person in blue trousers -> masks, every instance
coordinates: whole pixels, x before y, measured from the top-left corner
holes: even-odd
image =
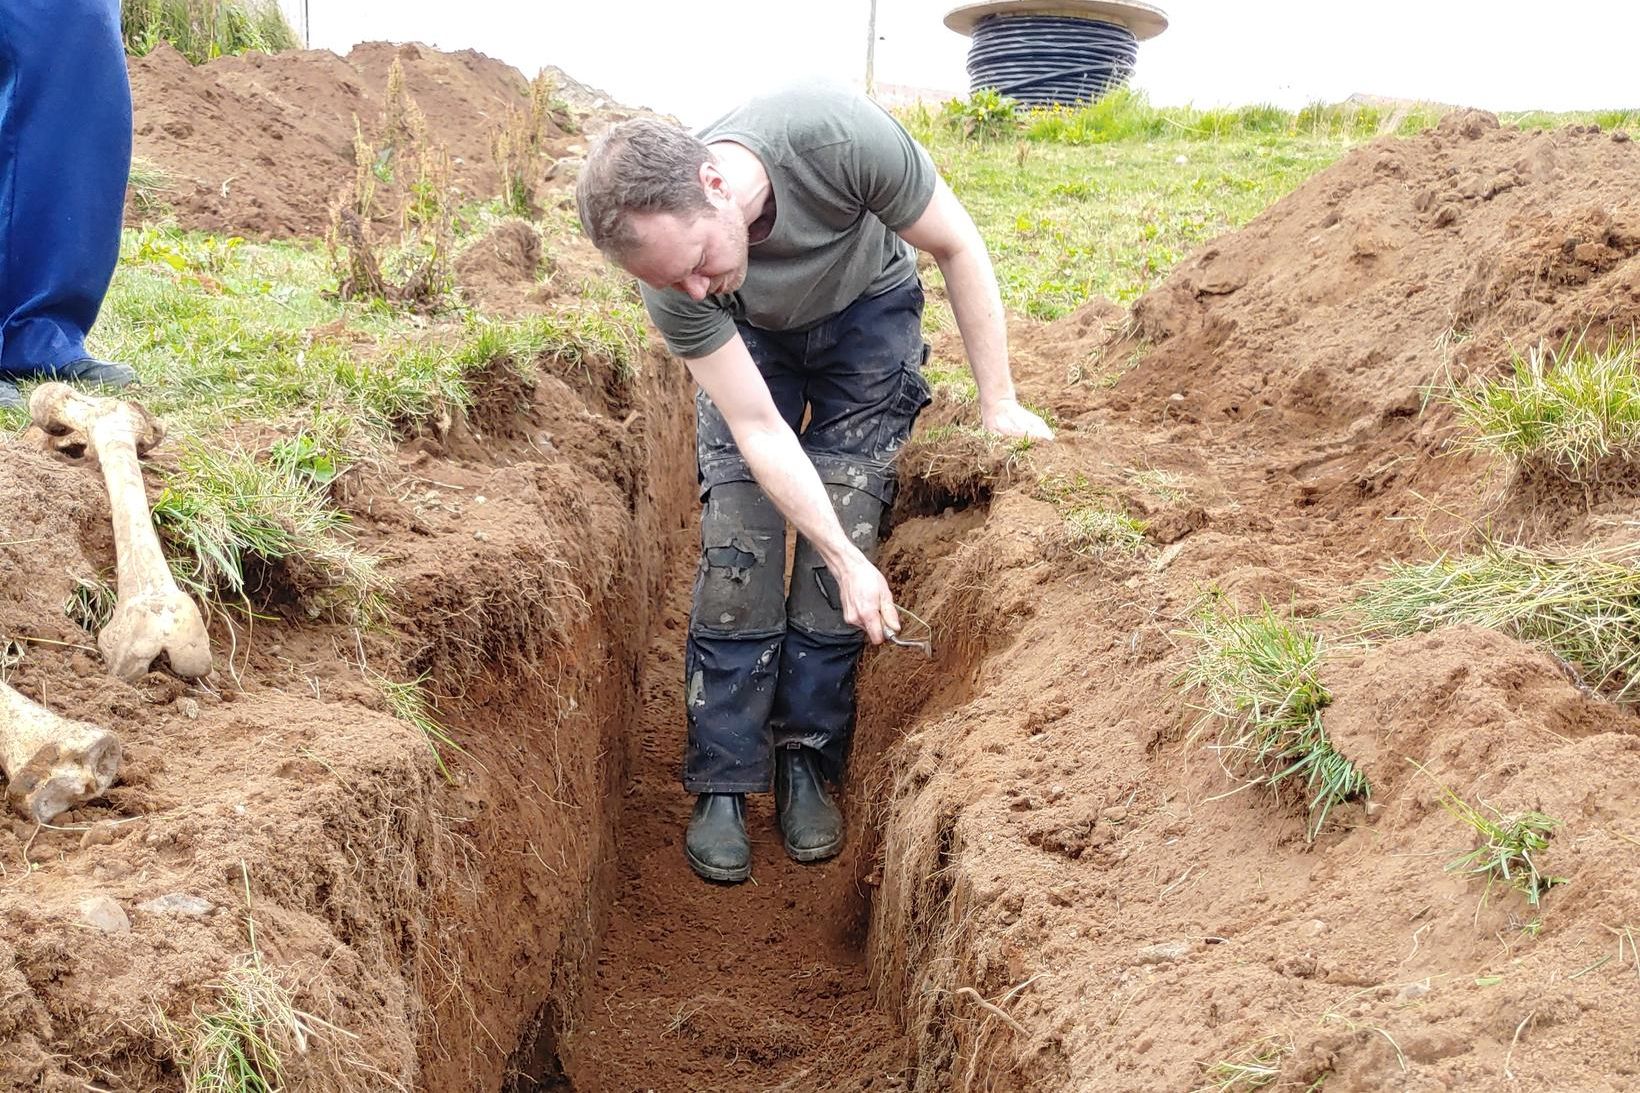
[[[84,346],[116,267],[132,144],[132,107],[117,0],[0,0],[0,408],[23,405],[15,381],[51,378],[118,387],[136,379],[130,367],[93,358]]]

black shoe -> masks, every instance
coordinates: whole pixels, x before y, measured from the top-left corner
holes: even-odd
[[[841,813],[830,797],[819,774],[816,752],[800,746],[776,748],[775,788],[777,813],[786,851],[795,861],[806,862],[830,858],[838,853],[844,843],[844,827]]]
[[[715,881],[736,882],[747,880],[751,871],[751,848],[744,821],[744,795],[736,793],[701,793],[698,797],[686,835],[686,857],[691,868],[703,878]]]

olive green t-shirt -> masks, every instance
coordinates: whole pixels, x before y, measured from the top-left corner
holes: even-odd
[[[747,275],[738,291],[697,302],[677,289],[641,289],[649,313],[675,354],[691,360],[713,352],[732,339],[737,318],[759,328],[778,331],[803,329],[839,312],[858,299],[894,288],[915,276],[915,251],[895,233],[921,217],[934,193],[937,174],[929,155],[889,114],[866,97],[846,89],[822,86],[790,89],[755,98],[696,133],[703,142],[734,141],[756,154],[771,180],[776,216],[768,238],[750,245]]]

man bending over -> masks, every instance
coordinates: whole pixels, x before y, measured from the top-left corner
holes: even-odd
[[[893,118],[869,100],[844,90],[807,88],[757,97],[694,135],[663,121],[639,118],[616,126],[591,150],[576,193],[584,232],[606,257],[640,279],[647,312],[695,378],[702,542],[685,658],[687,728],[684,787],[698,796],[684,844],[690,866],[708,880],[741,881],[751,873],[743,794],[774,789],[785,849],[799,862],[830,858],[842,848],[844,825],[824,783],[839,778],[854,718],[856,667],[866,639],[878,644],[901,626],[889,587],[873,561],[896,487],[895,456],[929,398],[914,247],[932,254],[942,272],[977,384],[984,426],[1003,436],[1053,437],[1043,420],[1017,402],[1008,362],[1004,318],[993,269],[974,224],[920,147]],[[798,533],[789,590],[786,574],[786,520]]]

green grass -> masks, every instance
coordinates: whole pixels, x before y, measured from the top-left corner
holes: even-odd
[[[1467,434],[1461,445],[1470,449],[1494,453],[1580,481],[1613,459],[1631,464],[1640,458],[1640,342],[1633,334],[1596,346],[1576,338],[1554,349],[1539,347],[1514,355],[1510,376],[1445,391],[1439,396],[1454,406]]]
[[[190,592],[210,604],[249,603],[253,592],[263,591],[252,582],[275,569],[283,571],[282,583],[299,594],[309,614],[326,614],[359,624],[370,624],[384,617],[388,582],[372,557],[356,549],[343,533],[347,520],[323,491],[288,470],[246,451],[193,442],[185,448],[179,465],[153,503],[153,521],[172,554],[176,577]]]
[[[1195,640],[1195,652],[1178,682],[1196,692],[1201,717],[1197,731],[1217,729],[1217,748],[1229,771],[1248,779],[1245,785],[1296,786],[1301,781],[1309,812],[1308,836],[1313,840],[1336,805],[1368,796],[1366,776],[1334,748],[1322,724],[1321,710],[1332,701],[1319,676],[1322,653],[1322,638],[1277,616],[1267,604],[1257,613],[1236,613],[1216,597],[1194,615],[1187,635]]]
[[[1011,118],[990,101],[957,102],[939,110],[916,106],[898,115],[926,147],[977,223],[996,264],[1005,303],[1012,310],[1041,320],[1062,317],[1096,294],[1127,304],[1160,281],[1185,255],[1219,234],[1238,228],[1352,148],[1385,133],[1409,135],[1434,126],[1440,114],[1432,108],[1317,103],[1294,113],[1266,105],[1214,110],[1152,106],[1142,94],[1123,90],[1087,107],[1026,112]],[[1633,126],[1635,112],[1503,116],[1503,124]]]
[[[203,1012],[196,1004],[186,1026],[159,1015],[158,1029],[177,1057],[186,1093],[277,1093],[286,1088],[286,1058],[307,1055],[324,1033],[352,1034],[295,1007],[293,992],[265,966],[257,940],[256,925],[250,913],[250,885],[242,863],[249,953],[228,970],[215,986],[217,1005]]]
[[[974,142],[935,125],[922,135],[940,170],[978,224],[995,263],[1005,304],[1013,311],[1043,320],[1068,314],[1096,294],[1127,304],[1154,285],[1192,250],[1213,237],[1240,226],[1349,149],[1351,142],[1342,138],[1247,135],[1231,140],[1202,141],[1179,136],[1090,147],[1044,142],[1014,144]]]
[[[1504,883],[1522,892],[1531,907],[1537,907],[1544,892],[1566,880],[1545,875],[1540,869],[1535,856],[1547,850],[1550,837],[1561,822],[1539,812],[1529,811],[1506,814],[1487,806],[1484,812],[1438,781],[1421,764],[1413,764],[1436,784],[1441,792],[1441,803],[1448,812],[1473,830],[1481,839],[1478,847],[1449,864],[1448,869],[1466,875],[1486,878],[1488,891],[1494,883]]]
[[[251,52],[271,52],[300,48],[301,43],[284,16],[277,0],[124,0],[121,10],[121,27],[127,53],[144,56],[162,42],[169,43],[195,65],[221,56]]]
[[[963,366],[947,367],[940,365],[931,365],[924,368],[924,376],[936,394],[942,393],[957,403],[966,405],[976,403],[978,399],[978,388],[970,370]]]
[[[1386,576],[1365,585],[1354,602],[1366,633],[1378,636],[1402,636],[1447,625],[1468,624],[1494,629],[1542,646],[1577,669],[1588,684],[1617,700],[1631,702],[1640,696],[1640,570],[1634,546],[1605,551],[1579,550],[1553,555],[1514,545],[1493,543],[1472,554],[1417,563],[1391,562]]]
[[[466,755],[466,750],[457,743],[436,717],[426,691],[427,675],[411,681],[395,681],[384,675],[367,669],[366,676],[378,689],[392,714],[421,731],[431,751],[438,769],[447,781],[454,781],[453,776],[446,763],[442,749],[448,748]]]

